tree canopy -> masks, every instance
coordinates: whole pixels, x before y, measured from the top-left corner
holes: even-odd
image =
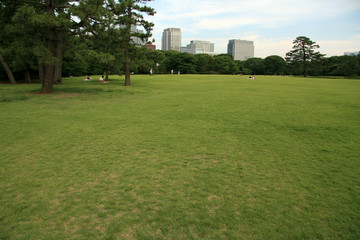
[[[126,85],[130,85],[129,63],[131,59],[131,52],[136,50],[133,38],[137,37],[146,43],[151,35],[153,23],[146,21],[142,14],[154,15],[156,11],[145,4],[151,0],[99,0],[95,1],[81,0],[34,0],[20,1],[0,0],[0,17],[3,23],[0,29],[4,34],[0,38],[0,61],[10,80],[14,82],[9,65],[15,70],[26,70],[38,68],[40,79],[42,83],[41,93],[52,93],[53,83],[61,83],[61,76],[64,52],[64,46],[70,47],[77,50],[83,50],[82,54],[88,58],[96,58],[100,68],[106,73],[110,70],[120,72],[121,61],[125,62]],[[131,30],[135,25],[143,28],[144,32]],[[82,49],[73,43],[81,44]],[[80,41],[75,38],[81,37]]]
[[[318,61],[322,59],[324,55],[319,52],[315,52],[315,49],[319,49],[319,45],[314,42],[309,38],[305,36],[298,36],[293,42],[293,50],[292,50],[286,54],[286,61],[290,63],[296,63],[300,62],[302,64],[303,68],[303,74],[305,78],[307,75],[307,63],[311,61]]]

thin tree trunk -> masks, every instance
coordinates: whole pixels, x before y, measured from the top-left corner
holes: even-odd
[[[0,54],[0,62],[4,69],[7,74],[8,77],[11,84],[16,84],[16,82],[12,72],[10,68],[6,62],[5,62],[1,53]]]
[[[56,84],[62,84],[62,59],[63,53],[62,48],[62,44],[61,42],[57,42],[56,49],[56,55],[57,61],[55,65],[54,76],[53,82]]]
[[[38,58],[38,64],[39,76],[39,80],[42,85],[44,81],[44,67],[40,60]]]
[[[130,76],[129,61],[129,55],[128,46],[125,46],[125,86],[130,86]]]
[[[130,86],[130,69],[129,64],[130,60],[129,51],[129,47],[131,39],[131,25],[129,22],[130,26],[126,26],[128,27],[125,45],[125,86]],[[132,17],[132,7],[127,7],[127,17],[129,21]]]
[[[306,52],[305,47],[303,43],[303,69],[304,77],[308,76],[307,75],[306,70],[306,54],[305,50]]]
[[[108,75],[109,77],[108,71],[106,68],[105,75],[105,81],[108,81]]]
[[[24,81],[30,83],[31,81],[30,73],[28,69],[26,69],[24,73]]]
[[[55,65],[54,75],[54,79],[53,80],[55,84],[62,84],[62,73],[63,55],[63,45],[62,41],[63,35],[61,32],[58,32],[57,35],[56,51],[56,55],[57,61]],[[64,13],[64,9],[62,8],[60,8],[60,10],[63,14]]]
[[[48,28],[47,31],[47,47],[50,53],[50,56],[48,60],[47,58],[47,64],[46,62],[45,67],[44,80],[42,86],[41,93],[52,93],[53,89],[53,85],[54,69],[54,64],[52,63],[53,59],[52,58],[54,55],[55,44],[54,43],[54,34],[53,30]]]
[[[48,94],[48,93],[52,93],[53,89],[53,82],[55,63],[54,65],[53,60],[55,49],[55,31],[53,27],[49,25],[46,29],[46,42],[47,48],[49,52],[49,56],[47,60],[46,59],[45,69],[44,80],[42,86],[41,93]],[[55,14],[54,13],[54,0],[47,0],[46,3],[47,8],[47,12],[51,15]]]

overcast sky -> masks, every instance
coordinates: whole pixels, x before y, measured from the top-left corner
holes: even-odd
[[[186,46],[192,40],[206,40],[215,43],[215,52],[226,53],[228,40],[233,39],[249,40],[254,41],[255,51],[255,57],[264,58],[271,55],[278,55],[283,57],[292,47],[292,41],[299,36],[306,36],[320,45],[320,52],[327,56],[342,55],[347,51],[360,51],[360,0],[231,0],[156,0],[147,4],[154,8],[157,13],[154,17],[147,16],[146,19],[155,23],[153,35],[157,49],[161,49],[161,41],[162,33],[165,28],[174,27],[181,28],[182,34],[182,46]]]

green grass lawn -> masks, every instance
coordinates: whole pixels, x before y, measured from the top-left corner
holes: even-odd
[[[83,82],[81,78],[65,78],[61,86],[55,86],[56,94],[46,95],[28,94],[40,91],[41,86],[36,84],[14,85],[0,85],[0,239],[360,239],[360,80],[258,76],[254,81],[238,76],[193,75],[134,76],[130,87],[123,86],[124,78],[112,76],[112,83]]]

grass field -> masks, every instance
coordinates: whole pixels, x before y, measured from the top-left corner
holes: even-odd
[[[153,76],[133,76],[131,87],[123,87],[124,78],[114,77],[111,83],[84,82],[79,78],[66,78],[62,86],[55,86],[56,94],[47,95],[28,94],[40,91],[40,85],[0,85],[0,239],[360,239],[360,81],[356,80],[258,76],[254,81],[238,76],[194,75],[157,75]]]

